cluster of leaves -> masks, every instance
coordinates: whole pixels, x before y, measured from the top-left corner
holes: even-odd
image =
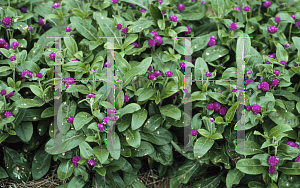
[[[285,143],[292,141],[296,144],[300,143],[299,117],[300,113],[300,37],[300,27],[296,23],[300,18],[300,2],[290,4],[286,1],[273,1],[269,7],[262,6],[264,2],[255,0],[191,1],[184,3],[185,8],[176,8],[180,1],[172,0],[155,1],[139,0],[112,0],[96,1],[64,0],[54,8],[52,0],[40,4],[35,0],[1,2],[0,19],[11,16],[12,22],[8,28],[2,23],[0,27],[0,38],[4,38],[11,47],[13,42],[18,42],[19,46],[15,49],[1,48],[0,89],[7,93],[0,96],[0,140],[5,167],[0,167],[0,178],[10,177],[17,181],[25,182],[32,178],[36,180],[44,176],[48,171],[51,164],[58,163],[58,178],[63,179],[70,178],[70,182],[59,187],[145,187],[136,176],[145,161],[150,168],[157,168],[160,175],[175,176],[171,179],[170,186],[176,188],[182,183],[194,182],[192,187],[271,187],[287,187],[292,184],[299,185],[300,163],[295,161],[300,153],[299,149]],[[245,87],[245,106],[259,105],[261,109],[258,114],[250,110],[245,111],[245,140],[239,143],[246,148],[236,150],[237,126],[236,114],[238,93],[236,82],[209,82],[208,79],[235,79],[245,73],[237,69],[237,54],[245,54],[245,71],[250,71],[244,78],[254,80]],[[73,78],[75,82],[63,80],[62,84],[60,113],[55,114],[54,97],[55,64],[53,56],[55,52],[54,41],[46,36],[58,36],[65,37],[61,43],[62,78]],[[109,41],[106,37],[114,37],[115,93],[115,104],[108,102],[107,86],[111,83],[107,79]],[[107,117],[111,117],[111,109],[115,109],[112,114],[115,119],[114,150],[107,149],[108,132],[109,126],[103,130],[99,124],[107,124]],[[192,68],[192,78],[200,80],[191,86],[192,97],[186,97],[184,70],[181,63]],[[193,63],[185,61],[185,37],[196,37],[191,39]],[[224,116],[206,107],[213,102],[218,102],[228,110]],[[262,82],[271,84],[276,77],[280,84],[263,90],[256,87]],[[62,141],[57,141],[54,117],[58,118],[56,124],[62,124]],[[154,30],[162,38],[162,45],[151,46],[151,40],[155,38]],[[274,155],[280,161],[271,172],[269,159]],[[184,106],[191,103],[192,113],[191,118],[184,110]],[[159,70],[161,75],[152,80],[148,75]],[[268,32],[269,26],[278,26],[278,31],[273,33]],[[197,131],[195,136],[182,133],[192,129]],[[242,46],[236,37],[245,37]],[[214,15],[207,14],[209,7],[214,11]],[[175,15],[179,21],[171,21],[170,17]],[[274,76],[274,70],[280,70],[281,74]],[[243,11],[244,6],[250,6],[250,11]],[[216,44],[210,46],[213,35]],[[276,57],[266,56],[271,53],[276,53]],[[276,22],[274,17],[280,17],[280,23]],[[237,29],[232,29],[232,23],[236,23]],[[118,29],[120,23],[125,30]],[[183,150],[188,147],[194,150]],[[288,64],[283,66],[282,60]],[[71,32],[65,29],[71,27]],[[13,96],[6,96],[12,92]],[[240,11],[234,7],[240,7]],[[289,15],[295,15],[295,19]]]

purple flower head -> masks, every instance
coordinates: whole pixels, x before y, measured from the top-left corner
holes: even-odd
[[[253,72],[249,71],[246,71],[245,75],[251,74]]]
[[[121,12],[123,12],[123,9],[120,9]]]
[[[56,9],[57,8],[60,6],[60,3],[54,3],[52,6],[52,8]]]
[[[107,113],[110,114],[116,113],[116,110],[114,109],[109,109]]]
[[[208,77],[209,77],[213,74],[212,73],[208,71],[204,74]]]
[[[271,166],[268,170],[269,173],[274,174],[276,171],[275,167]]]
[[[154,75],[155,77],[162,76],[162,73],[161,72],[157,70],[158,71],[154,71]]]
[[[44,20],[44,18],[41,18],[39,21],[40,25],[43,26],[45,25]]]
[[[86,96],[86,98],[94,98],[96,96],[92,93],[88,93]]]
[[[2,23],[7,26],[10,25],[11,25],[12,19],[11,17],[6,17],[8,16],[4,17],[2,20]]]
[[[103,122],[106,126],[108,119],[108,117],[106,117],[103,119]]]
[[[105,62],[104,65],[104,67],[110,68],[112,64],[111,62]]]
[[[134,47],[134,48],[138,48],[139,46],[137,42],[134,42],[130,44],[135,46]]]
[[[237,24],[235,23],[231,23],[230,25],[230,29],[233,31],[235,31],[237,28]]]
[[[156,78],[154,74],[149,74],[148,77],[150,80],[155,80]]]
[[[2,89],[0,93],[1,93],[1,97],[2,96],[6,94],[6,90],[4,89]]]
[[[75,117],[74,116],[70,116],[69,118],[68,116],[67,122],[71,124],[73,123]]]
[[[277,79],[273,79],[272,84],[274,87],[278,86],[279,84],[279,80]]]
[[[222,91],[217,92],[221,94],[222,94]]]
[[[251,111],[252,107],[249,105],[247,105],[246,108],[248,111]]]
[[[210,47],[216,45],[217,43],[215,39],[210,38],[210,40],[209,40],[207,45]]]
[[[232,89],[232,92],[237,92],[237,89]]]
[[[13,56],[8,59],[11,61],[11,62],[16,60],[17,59],[16,56]]]
[[[100,131],[104,131],[105,130],[105,126],[102,124],[98,124],[98,128]]]
[[[72,162],[76,168],[77,166],[78,168],[78,161],[80,161],[81,157],[77,155],[72,158]]]
[[[290,146],[293,147],[294,147],[298,149],[299,147],[300,146],[292,141],[289,141],[285,144]]]
[[[261,90],[264,91],[268,91],[269,89],[269,83],[265,81],[263,81],[262,83],[261,81],[260,87],[261,85]]]
[[[245,86],[246,86],[251,83],[255,81],[252,79],[247,79],[245,82]]]
[[[271,33],[275,33],[277,31],[277,27],[275,26],[270,26],[268,29],[269,32]]]
[[[280,23],[281,20],[280,17],[275,17],[275,21],[276,23]]]
[[[154,36],[154,40],[156,40],[156,46],[157,46],[161,45],[163,41],[161,37],[157,35],[158,36]]]
[[[9,93],[5,96],[5,98],[9,98],[9,97],[13,96],[13,91]]]
[[[226,107],[222,107],[221,109],[220,107],[219,114],[222,116],[226,115],[227,111],[227,108]]]
[[[206,1],[201,1],[201,5],[202,4],[206,3]],[[193,1],[195,0],[191,0]]]
[[[296,21],[295,24],[296,25],[299,27],[300,27],[300,21]]]
[[[156,41],[152,39],[149,39],[148,42],[149,46],[154,47],[156,43]]]
[[[8,50],[9,49],[9,45],[10,44],[6,43],[4,44],[4,48]]]
[[[263,3],[263,6],[266,8],[270,7],[272,3],[270,2],[272,1],[267,1]]]
[[[173,75],[174,74],[170,71],[169,71],[165,73],[166,77],[172,77]]]
[[[276,166],[279,162],[279,158],[274,156],[270,156],[268,160],[268,164],[272,166],[272,167]]]
[[[42,73],[36,73],[36,77],[38,78],[42,78],[43,77]]]
[[[177,16],[173,15],[171,16],[170,17],[170,21],[177,22],[178,20]]]
[[[121,30],[122,28],[122,24],[118,24],[117,27],[118,30]]]
[[[214,119],[213,118],[209,118],[210,121],[213,122],[214,122]]]
[[[266,61],[265,64],[272,64],[268,61]]]
[[[72,85],[68,84],[66,87],[66,89],[70,87]]]
[[[247,11],[251,11],[251,8],[249,6],[245,6],[243,9],[243,10],[249,12]]]
[[[192,32],[192,29],[191,28],[187,26],[188,31],[184,31],[184,33],[188,34]]]
[[[15,50],[19,45],[19,42],[14,42],[11,44],[11,48]]]
[[[56,55],[54,52],[50,54],[49,57],[51,60],[54,60]]]
[[[72,31],[71,27],[66,27],[65,32],[71,32]]]
[[[154,31],[149,32],[155,36],[157,36],[159,34],[155,31]]]
[[[234,10],[239,10],[241,13],[241,9],[238,7],[234,7]]]
[[[213,110],[214,108],[213,103],[209,104],[207,106],[208,111],[209,110]]]
[[[164,2],[162,0],[158,0],[158,3],[161,4]]]
[[[141,9],[140,12],[143,13],[147,11],[145,9]]]
[[[255,104],[251,107],[252,112],[255,114],[262,112],[261,111],[261,107],[259,105]]]
[[[280,61],[280,64],[285,65],[287,65],[286,61]]]
[[[128,27],[124,27],[126,28],[122,29],[122,32],[125,34],[127,34],[128,30]]]
[[[65,82],[69,84],[73,84],[75,81],[75,79],[71,77],[68,78],[67,79],[66,77]]]
[[[13,116],[12,112],[6,111],[4,113],[4,118],[9,118],[7,117]]]
[[[4,46],[6,43],[5,39],[1,38],[0,39],[0,47],[4,47]]]
[[[124,96],[124,102],[126,103],[130,100],[129,96],[125,95]]]
[[[27,13],[27,9],[24,7],[23,6],[20,10],[24,13]]]
[[[290,16],[294,19],[296,19],[296,15],[292,15]]]
[[[151,66],[149,66],[148,69],[149,71],[153,71],[153,67]]]
[[[112,0],[113,5],[114,4],[118,3],[118,0]]]
[[[300,162],[300,156],[299,154],[295,160],[295,162]]]
[[[92,167],[96,165],[98,163],[93,159],[89,159],[88,162],[88,164]]]
[[[277,76],[281,75],[280,74],[280,71],[278,70],[274,70],[273,73]]]
[[[285,44],[284,47],[286,48],[290,47],[290,44]]]
[[[162,11],[162,14],[165,14],[166,12],[167,11]]]
[[[261,85],[259,83],[257,86],[257,89],[261,90]]]
[[[191,131],[191,135],[194,136],[195,136],[199,133],[198,132],[196,129],[192,129]]]
[[[183,4],[178,4],[177,8],[179,11],[183,11],[185,9],[185,5]]]
[[[221,108],[221,104],[218,102],[214,102],[213,105],[214,112],[218,112]]]
[[[44,25],[43,27],[44,31],[45,31],[49,30],[50,26],[48,25]],[[71,36],[72,36],[72,35],[71,34]]]
[[[135,5],[131,3],[130,6],[133,7]]]
[[[185,63],[183,62],[181,62],[180,65],[181,68],[185,68]]]

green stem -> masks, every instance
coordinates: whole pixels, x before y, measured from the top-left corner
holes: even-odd
[[[9,39],[9,34],[7,29],[6,31],[8,40],[9,41],[10,37]]]
[[[6,110],[6,100],[5,95],[3,95],[4,101],[4,110]]]
[[[164,89],[167,82],[169,78],[170,77],[166,77],[165,84],[164,82],[163,89]]]
[[[290,24],[289,37],[289,42],[291,42],[291,32],[292,28],[293,24],[292,26],[293,23]]]
[[[246,20],[246,22],[248,22],[247,13],[245,14]]]
[[[140,45],[141,32],[142,32],[142,31],[139,33],[138,44]]]
[[[32,11],[32,0],[30,2],[30,11]]]

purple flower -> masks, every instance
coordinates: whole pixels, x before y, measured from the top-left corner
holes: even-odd
[[[13,92],[8,93],[5,97],[5,98],[9,98],[9,97],[13,96]]]
[[[147,11],[145,9],[141,9],[140,12],[143,13]]]
[[[237,92],[237,89],[232,89],[232,92]]]
[[[96,96],[92,93],[88,93],[86,96],[86,98],[94,98]]]
[[[93,159],[89,159],[88,162],[88,164],[92,167],[96,165],[98,163]]]
[[[279,158],[274,156],[270,156],[268,160],[268,164],[272,166],[273,167],[277,165],[279,161]]]
[[[287,65],[286,61],[280,61],[280,64],[285,65]]]
[[[234,10],[239,10],[241,13],[241,9],[238,7],[234,7]]]
[[[209,118],[210,121],[213,122],[214,122],[214,119],[213,118]]]
[[[171,16],[170,17],[170,21],[177,22],[178,20],[177,16],[173,15]]]
[[[294,67],[297,67],[299,65],[295,64],[294,63]]]
[[[134,47],[134,48],[138,48],[139,46],[137,42],[134,42],[130,44],[135,46]]]
[[[173,75],[174,74],[170,71],[169,71],[165,73],[166,77],[172,77]]]
[[[158,0],[158,3],[161,4],[164,2],[162,0]]]
[[[275,21],[276,23],[280,23],[281,20],[280,17],[275,17]]]
[[[65,30],[65,32],[71,32],[72,31],[71,27],[67,27]]]
[[[226,107],[222,107],[219,111],[219,114],[222,116],[226,115],[227,111],[227,108]]]
[[[263,3],[263,6],[266,8],[270,7],[272,3],[270,2],[272,1],[267,1]]]
[[[199,133],[198,132],[196,129],[192,129],[191,131],[191,135],[194,136],[195,136]]]
[[[261,90],[261,85],[259,83],[257,86],[257,89]]]
[[[213,74],[212,73],[208,71],[204,74],[208,77],[209,77]]]
[[[183,11],[185,9],[185,5],[183,4],[178,4],[177,8],[179,11]]]
[[[299,27],[300,27],[300,21],[296,21],[295,24],[296,25]]]
[[[68,116],[67,122],[71,124],[73,123],[75,117],[74,116],[70,116],[69,118]]]
[[[52,8],[56,9],[57,8],[60,6],[60,3],[54,3],[52,6]]]
[[[12,112],[6,111],[4,113],[4,118],[9,118],[7,117],[13,116]]]
[[[269,32],[271,33],[275,33],[277,31],[277,27],[275,26],[270,26],[268,29]]]
[[[188,31],[185,31],[183,32],[187,34],[192,32],[192,29],[191,28],[187,26]]]
[[[181,68],[185,68],[185,63],[183,62],[181,62],[180,65]]]
[[[117,27],[118,30],[121,30],[122,28],[122,24],[118,24]]]
[[[36,73],[36,77],[38,78],[42,78],[43,77],[42,73]]]
[[[0,93],[1,93],[1,97],[2,96],[6,94],[6,90],[4,89],[2,89]]]
[[[2,23],[7,26],[10,25],[11,25],[12,19],[11,17],[6,17],[8,16],[4,17],[2,20]]]
[[[249,71],[246,71],[245,75],[251,74],[253,72]]]
[[[4,44],[4,48],[8,50],[9,49],[9,45],[10,44],[6,43]]]
[[[110,68],[112,64],[111,62],[105,62],[104,65],[104,67]]]
[[[20,10],[24,13],[27,13],[27,9],[24,7],[23,6]]]
[[[151,66],[149,66],[148,69],[149,71],[153,71],[153,67]]]
[[[5,39],[1,38],[0,39],[0,47],[4,47],[4,46],[6,43]]]
[[[261,90],[264,91],[268,91],[269,89],[269,83],[265,81],[264,81],[259,85],[261,86]]]
[[[216,38],[213,36],[211,36],[209,41],[207,45],[209,46],[213,46],[217,44],[216,42]]]
[[[285,44],[284,47],[286,48],[290,47],[290,44]]]
[[[150,80],[155,80],[155,78],[156,78],[154,74],[149,74],[148,77]]]
[[[122,29],[122,32],[125,34],[127,34],[128,30],[128,27],[124,27],[126,28]]]
[[[63,80],[64,81],[66,82],[64,83],[73,84],[75,81],[75,79],[70,77]]]
[[[267,56],[270,58],[276,58],[276,53],[274,53]]]
[[[39,21],[40,25],[43,26],[45,25],[44,20],[44,18],[41,18]]]
[[[17,59],[16,56],[13,56],[8,59],[11,61],[11,62],[16,60]]]
[[[275,167],[271,166],[268,170],[269,173],[274,174],[276,171]]]
[[[105,130],[105,126],[102,124],[98,124],[98,128],[100,131],[104,131]]]
[[[209,104],[207,106],[208,111],[209,110],[213,110],[214,108],[213,103]]]
[[[130,6],[133,7],[135,5],[131,3]]]
[[[155,36],[157,36],[159,34],[155,31],[154,31],[149,32]]]
[[[201,4],[203,4],[207,1],[201,1]],[[191,0],[193,1],[195,0]]]
[[[154,71],[154,75],[155,77],[162,76],[162,73],[161,72],[157,70],[158,71]]]
[[[295,162],[300,162],[300,156],[299,154],[295,160]]]
[[[72,162],[76,168],[77,166],[78,168],[78,161],[80,161],[81,157],[77,155],[72,158]]]
[[[124,96],[124,102],[126,103],[130,100],[129,96],[125,95]]]
[[[255,81],[252,79],[247,79],[245,82],[245,86],[246,86],[251,83]]]
[[[11,44],[11,48],[15,50],[19,45],[19,42],[14,42]]]
[[[112,0],[113,5],[114,4],[118,3],[118,0]]]
[[[45,31],[49,30],[50,26],[48,25],[44,25],[43,27],[44,31]]]
[[[72,85],[68,84],[66,87],[66,89],[70,87]]]
[[[163,41],[161,37],[157,35],[158,36],[154,36],[154,40],[156,40],[156,46],[157,46],[161,45]]]
[[[56,55],[54,52],[50,54],[49,57],[51,60],[54,60]]]
[[[222,91],[217,92],[221,94],[222,94]]]
[[[300,146],[292,141],[289,141],[285,144],[290,146],[293,147],[294,147],[298,149],[299,147]]]
[[[109,109],[107,113],[110,114],[116,113],[116,110],[114,109]]]
[[[237,28],[237,24],[235,23],[231,23],[230,25],[230,29],[233,31],[235,31]]]
[[[248,111],[251,111],[252,107],[249,105],[247,105],[246,108]]]
[[[243,9],[243,10],[249,12],[247,11],[251,11],[251,8],[249,6],[245,6]]]
[[[108,119],[108,117],[106,117],[103,119],[103,122],[106,126]]]
[[[278,86],[279,84],[279,80],[277,79],[273,79],[272,84],[274,87]]]
[[[28,26],[29,30],[32,31],[33,30],[32,26]]]
[[[259,105],[255,104],[251,107],[252,112],[255,114],[262,112],[261,111],[261,107]]]
[[[154,47],[156,43],[156,41],[152,39],[149,39],[148,42],[149,46]]]
[[[294,19],[296,19],[296,15],[292,15],[290,16]]]
[[[218,102],[214,102],[213,105],[214,112],[218,112],[221,108],[221,104]]]
[[[274,70],[273,73],[277,76],[281,75],[280,74],[280,71],[278,70]]]
[[[162,14],[165,14],[166,12],[167,11],[162,11]]]

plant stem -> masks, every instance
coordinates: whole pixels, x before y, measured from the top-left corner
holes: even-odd
[[[290,24],[289,37],[289,42],[291,42],[291,32],[292,28],[293,24],[292,26],[293,23]]]
[[[30,11],[32,11],[32,0],[30,2]]]
[[[164,82],[163,89],[164,89],[167,82],[169,78],[170,77],[166,77],[165,84]]]

